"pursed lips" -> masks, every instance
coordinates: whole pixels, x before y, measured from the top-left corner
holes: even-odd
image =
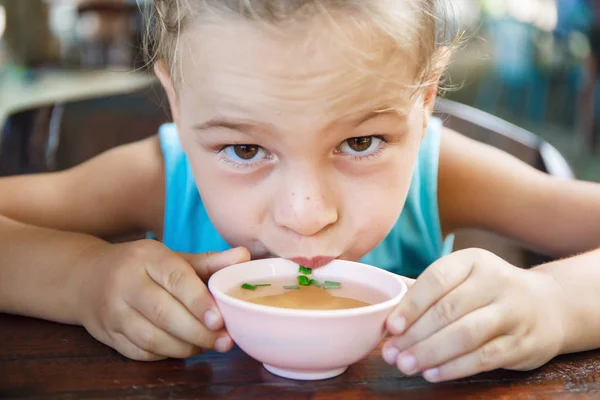
[[[286,258],[293,262],[303,266],[307,268],[318,268],[326,265],[336,259],[336,257],[326,256],[318,256],[314,257],[298,257]]]

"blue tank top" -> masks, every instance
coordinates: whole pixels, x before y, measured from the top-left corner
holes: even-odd
[[[426,136],[420,146],[417,162],[404,208],[399,218],[386,238],[375,248],[359,261],[405,276],[415,277],[437,259],[451,251],[453,237],[443,240],[440,223],[437,200],[437,183],[441,128],[442,124],[438,118],[431,118]],[[176,126],[172,123],[162,125],[159,131],[160,142],[164,158],[166,181],[166,196],[163,235],[163,243],[171,250],[192,253],[227,250],[231,247],[221,236],[210,221],[196,186],[190,165],[181,147]]]

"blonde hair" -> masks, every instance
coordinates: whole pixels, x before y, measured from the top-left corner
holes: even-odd
[[[271,27],[276,27],[292,22],[302,22],[318,16],[325,16],[339,28],[339,21],[353,25],[361,32],[382,39],[392,46],[362,46],[369,49],[353,46],[352,39],[346,36],[346,44],[353,52],[352,61],[361,60],[360,68],[389,81],[394,76],[381,76],[380,70],[383,63],[391,66],[391,70],[405,68],[409,63],[413,69],[413,82],[408,85],[414,89],[414,94],[422,93],[422,89],[437,82],[441,75],[447,56],[457,42],[445,37],[446,27],[445,19],[437,16],[447,8],[440,7],[441,0],[152,0],[147,21],[147,30],[144,45],[149,65],[161,59],[168,68],[175,86],[181,77],[178,71],[181,36],[191,22],[203,18],[220,18],[235,17],[263,23]],[[336,29],[336,33],[348,32],[342,29]],[[335,18],[342,14],[343,18]],[[406,81],[401,83],[406,86]]]

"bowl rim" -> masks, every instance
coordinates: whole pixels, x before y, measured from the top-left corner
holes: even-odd
[[[218,289],[214,288],[214,281],[211,276],[208,282],[208,288],[213,297],[226,303],[231,306],[249,311],[255,311],[277,316],[306,317],[322,319],[336,319],[359,316],[369,314],[376,313],[397,305],[406,293],[408,289],[406,282],[398,275],[378,267],[363,263],[345,260],[336,260],[346,263],[351,263],[377,269],[381,272],[389,275],[390,279],[394,279],[400,283],[401,288],[400,293],[385,301],[361,307],[348,309],[326,310],[313,310],[284,308],[258,304],[253,303],[233,297]],[[231,266],[249,263],[262,260],[252,260],[243,263],[231,265]],[[212,275],[215,276],[219,271]]]

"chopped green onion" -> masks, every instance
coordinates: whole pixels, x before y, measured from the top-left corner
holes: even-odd
[[[288,286],[283,286],[284,289],[289,290],[295,289],[299,289],[299,286],[297,285],[286,285]]]
[[[312,273],[312,269],[304,267],[305,266],[299,265],[299,273],[306,275],[310,275]]]
[[[340,282],[330,281],[325,281],[324,285],[325,284],[327,286],[340,286]]]
[[[338,285],[325,285],[322,287],[326,290],[335,289],[340,289],[342,288]]]
[[[254,284],[254,286],[259,287],[267,287],[272,285],[270,284]]]
[[[310,281],[310,285],[312,285],[317,287],[321,287],[322,285],[319,281],[312,279]]]
[[[308,277],[301,275],[297,277],[298,285],[303,286],[309,286],[310,284],[310,280]]]
[[[241,287],[242,289],[251,290],[256,290],[257,286],[255,285],[247,284],[249,283],[243,283]]]

